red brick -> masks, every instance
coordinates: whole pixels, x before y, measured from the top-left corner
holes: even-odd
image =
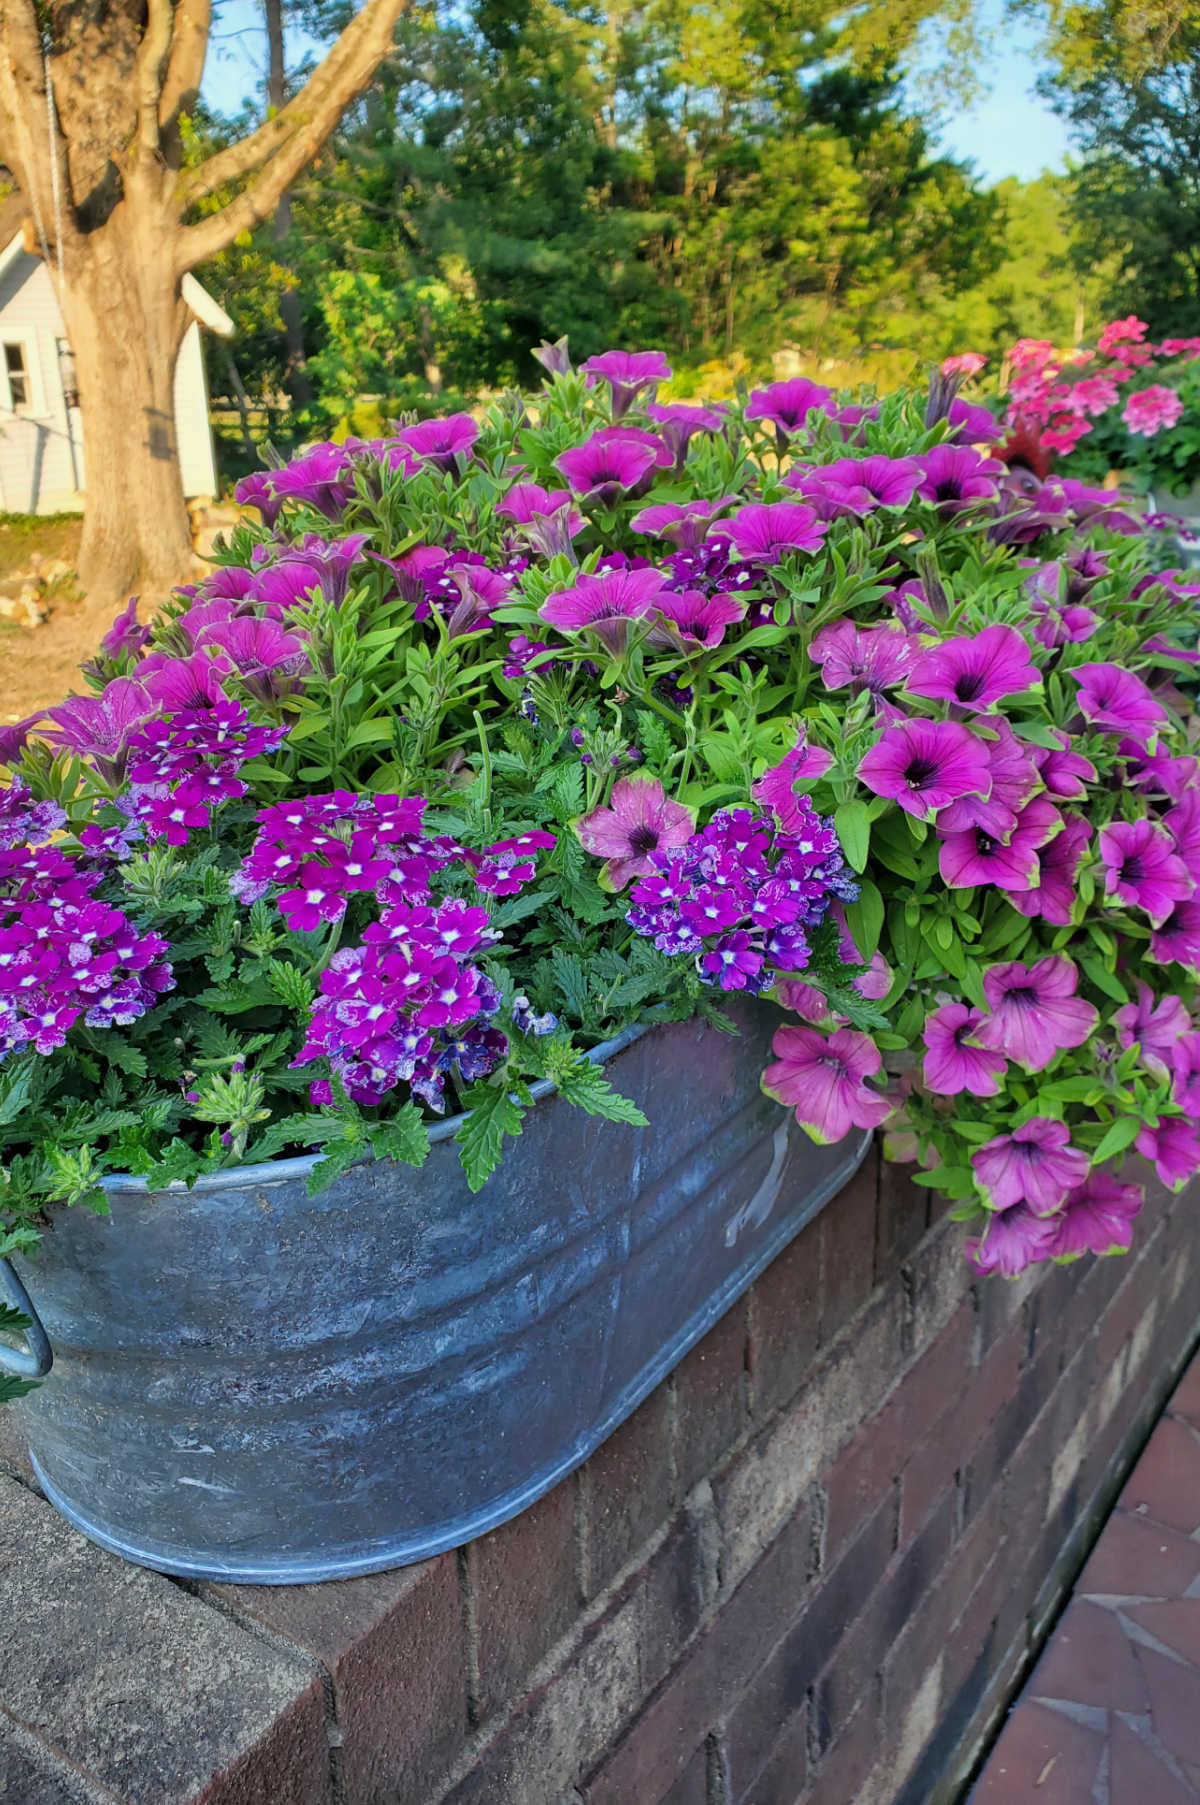
[[[865,1701],[823,1757],[818,1772],[803,1796],[804,1805],[845,1805],[858,1798],[862,1787],[880,1755],[881,1733],[877,1710],[872,1701]]]
[[[1053,1699],[1110,1710],[1140,1714],[1146,1711],[1146,1693],[1142,1677],[1134,1662],[1132,1650],[1115,1614],[1085,1600],[1074,1600],[1055,1627],[1052,1637],[1029,1682],[1030,1695],[1045,1700]]]
[[[821,1283],[820,1216],[806,1226],[756,1281],[749,1294],[749,1362],[751,1410],[762,1421],[796,1394],[812,1365],[820,1340]],[[826,1207],[837,1208],[839,1197]]]
[[[576,1488],[569,1479],[509,1522],[468,1546],[463,1552],[464,1579],[469,1588],[476,1668],[472,1677],[473,1715],[481,1721],[522,1691],[528,1674],[572,1623],[579,1607],[578,1562],[575,1506]]]
[[[787,1727],[770,1748],[767,1760],[751,1790],[743,1795],[734,1795],[741,1805],[796,1805],[803,1795],[807,1774],[807,1727],[805,1718],[803,1713]]]
[[[1114,1719],[1110,1727],[1110,1770],[1109,1797],[1119,1805],[1126,1801],[1139,1801],[1141,1805],[1196,1805],[1197,1792],[1180,1781],[1121,1719]]]
[[[304,1587],[211,1587],[236,1616],[262,1626],[319,1662],[331,1676],[343,1745],[341,1759],[346,1795],[356,1805],[397,1805],[422,1799],[433,1780],[444,1771],[465,1737],[467,1726],[467,1682],[456,1556],[451,1553],[399,1571]]]
[[[1134,1647],[1135,1657],[1143,1673],[1149,1698],[1149,1710],[1156,1736],[1167,1752],[1178,1761],[1200,1768],[1200,1713],[1197,1709],[1198,1686],[1196,1670],[1140,1644]]]
[[[604,1590],[656,1530],[671,1518],[674,1484],[669,1392],[661,1386],[593,1454],[582,1469],[581,1492],[585,1521],[584,1589],[589,1598]]]
[[[877,1284],[894,1275],[924,1235],[928,1219],[928,1189],[914,1184],[909,1167],[882,1161],[877,1206],[874,1258],[874,1276]]]
[[[1120,1508],[1133,1515],[1150,1518],[1189,1537],[1200,1525],[1200,1438],[1188,1425],[1166,1416],[1159,1423],[1120,1498]]]
[[[873,1147],[855,1177],[819,1215],[821,1259],[821,1337],[827,1341],[843,1327],[866,1301],[874,1286],[873,1258],[867,1258],[867,1249],[873,1250],[879,1185],[879,1152]]]
[[[702,1744],[694,1753],[676,1782],[659,1802],[647,1799],[647,1805],[708,1805],[709,1793],[708,1779],[709,1757],[707,1744]]]
[[[862,1524],[895,1490],[895,1476],[903,1461],[906,1445],[903,1407],[895,1399],[861,1429],[852,1442],[841,1453],[823,1480],[827,1503],[825,1557],[828,1564],[834,1562]]]
[[[745,1434],[749,1420],[748,1385],[748,1334],[746,1304],[739,1300],[684,1359],[671,1380],[675,1395],[676,1477],[680,1495],[686,1495],[700,1479],[710,1474]]]

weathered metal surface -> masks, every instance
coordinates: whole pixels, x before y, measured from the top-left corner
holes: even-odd
[[[311,1200],[305,1193],[306,1158],[227,1172],[184,1189],[152,1193],[134,1179],[109,1181],[111,1216],[60,1211],[35,1264],[20,1264],[54,1348],[54,1371],[20,1406],[46,1496],[87,1535],[131,1559],[171,1573],[252,1583],[299,1583],[403,1565],[464,1542],[518,1513],[580,1463],[634,1408],[858,1166],[869,1139],[818,1149],[758,1087],[778,1012],[756,1003],[741,1011],[746,1032],[738,1039],[691,1021],[624,1038],[611,1049],[613,1080],[652,1117],[645,1131],[598,1121],[550,1096],[535,1109],[501,1169],[477,1196],[466,1190],[446,1123],[424,1169],[368,1163]]]

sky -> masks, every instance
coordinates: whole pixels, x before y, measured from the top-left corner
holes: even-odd
[[[1028,181],[1048,169],[1061,169],[1067,152],[1067,138],[1060,121],[1032,91],[1039,69],[1032,32],[1000,25],[998,5],[994,1],[985,8],[984,21],[996,30],[996,41],[982,69],[984,90],[973,104],[948,112],[937,141],[942,152],[971,161],[987,183],[1014,176]],[[203,90],[205,102],[223,113],[236,114],[246,99],[262,95],[265,67],[265,41],[259,0],[226,0],[213,31]],[[298,59],[307,46],[297,35],[288,44],[289,62]]]

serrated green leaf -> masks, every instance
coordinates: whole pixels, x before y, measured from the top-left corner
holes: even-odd
[[[615,1091],[600,1066],[581,1055],[577,1064],[558,1075],[558,1088],[563,1098],[588,1113],[612,1121],[638,1126],[648,1126],[648,1119],[636,1104]]]
[[[454,1139],[460,1150],[460,1160],[471,1192],[479,1191],[502,1160],[504,1137],[520,1135],[525,1110],[510,1094],[503,1079],[499,1084],[473,1086],[467,1093],[469,1112]]]

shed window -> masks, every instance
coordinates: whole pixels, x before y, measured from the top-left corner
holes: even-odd
[[[4,364],[9,393],[9,405],[14,413],[29,412],[31,403],[30,380],[24,344],[6,341],[3,346]]]

